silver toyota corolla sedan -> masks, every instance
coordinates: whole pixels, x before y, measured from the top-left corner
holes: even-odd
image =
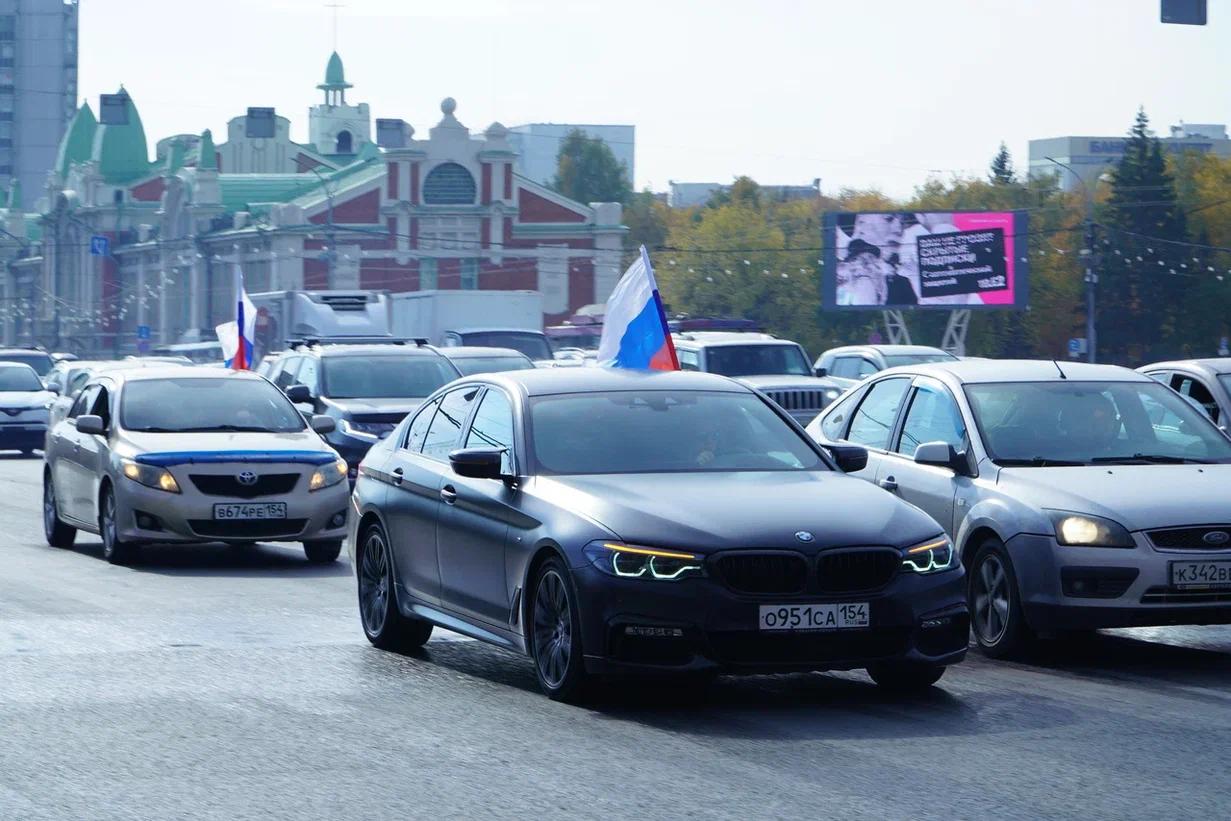
[[[1124,626],[1231,623],[1231,440],[1186,399],[1148,377],[1120,367],[1038,361],[964,361],[891,369],[854,388],[809,425],[808,432],[822,444],[853,443],[869,448],[870,459],[860,475],[928,511],[950,534],[968,570],[970,608],[975,639],[989,656],[1011,655],[1037,634]]]
[[[173,366],[99,373],[82,390],[65,419],[49,432],[44,474],[44,522],[47,540],[52,546],[71,547],[78,529],[101,534],[105,558],[114,563],[125,562],[140,543],[301,541],[309,561],[328,562],[337,559],[346,530],[348,487],[345,462],[319,436],[333,427],[333,419],[314,417],[310,426],[282,392],[261,376],[218,369]]]

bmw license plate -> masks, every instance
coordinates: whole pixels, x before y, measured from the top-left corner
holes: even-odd
[[[856,603],[789,605],[761,605],[759,615],[759,629],[764,631],[787,630],[829,630],[868,627],[870,623],[868,602]]]
[[[256,520],[283,519],[287,518],[286,503],[272,503],[238,504],[213,504],[213,519],[218,520]]]
[[[1171,585],[1179,589],[1216,589],[1231,588],[1231,561],[1174,561],[1170,563]]]

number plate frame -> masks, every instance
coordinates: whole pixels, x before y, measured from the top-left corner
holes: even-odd
[[[249,521],[282,520],[287,518],[287,507],[285,502],[266,502],[262,503],[214,503],[213,508],[213,520],[218,521]]]
[[[1169,562],[1169,582],[1172,587],[1181,590],[1231,590],[1231,560],[1185,560]],[[1214,572],[1210,573],[1209,568],[1213,568]],[[1177,576],[1184,577],[1177,581]],[[1207,568],[1203,574],[1202,568]]]
[[[800,632],[831,631],[849,629],[865,629],[871,626],[870,603],[862,602],[760,605],[758,613],[758,630],[762,632]]]

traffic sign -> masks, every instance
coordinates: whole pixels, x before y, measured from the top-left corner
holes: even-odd
[[[90,254],[94,256],[110,256],[110,243],[109,238],[103,235],[93,235],[90,241]]]
[[[151,330],[149,325],[138,325],[136,331],[138,341],[139,340],[151,340]]]
[[[1087,340],[1084,338],[1071,338],[1068,343],[1068,353],[1070,357],[1075,358],[1087,352]]]

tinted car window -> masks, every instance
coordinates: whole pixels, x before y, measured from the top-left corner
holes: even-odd
[[[305,357],[301,366],[295,377],[296,383],[308,387],[313,396],[319,395],[318,360],[314,357]]]
[[[857,377],[861,379],[876,373],[880,370],[875,363],[866,359],[860,359],[858,365]]]
[[[14,362],[31,366],[40,377],[49,373],[54,367],[54,362],[48,354],[38,352],[0,353],[0,362]]]
[[[303,417],[281,392],[262,379],[202,378],[170,378],[129,382],[122,391],[121,416],[124,427],[133,431],[166,432],[251,431],[256,432],[296,432],[304,429]]]
[[[284,390],[295,384],[296,372],[303,357],[290,357],[282,359],[275,365],[276,373],[273,379],[274,384]]]
[[[75,418],[84,414],[88,414],[86,408],[91,406],[94,400],[98,396],[99,387],[95,385],[87,388],[80,393],[70,409],[67,418]]]
[[[958,358],[948,353],[940,352],[941,353],[897,355],[885,355],[885,359],[887,368],[938,362],[954,361]]]
[[[731,471],[775,471],[828,469],[817,452],[757,396],[741,393],[678,391],[630,391],[548,396],[535,399],[530,409],[534,453],[541,472],[559,474],[592,474]]]
[[[31,392],[43,390],[43,385],[37,374],[32,368],[28,367],[0,367],[0,392],[10,391],[17,392]]]
[[[428,396],[438,388],[457,377],[457,371],[442,356],[346,355],[325,358],[322,363],[322,394],[331,398],[411,398]]]
[[[458,335],[459,341],[466,346],[511,348],[520,352],[533,360],[544,360],[552,358],[551,349],[544,335],[532,332],[491,331],[489,332],[468,332]]]
[[[534,367],[533,363],[527,358],[523,356],[487,356],[485,357],[471,357],[457,358],[451,360],[463,376],[467,376],[482,373],[493,373],[526,369]]]
[[[1179,393],[1189,397],[1202,406],[1213,421],[1217,422],[1219,418],[1219,410],[1216,402],[1207,387],[1201,381],[1189,376],[1178,376],[1179,384],[1175,386]]]
[[[1155,382],[1079,382],[1073,380],[1029,383],[970,384],[966,388],[977,425],[991,457],[999,463],[1028,465],[1053,462],[1089,462],[1171,460],[1231,461],[1231,443],[1201,411],[1170,389]]]
[[[406,441],[403,447],[414,452],[421,452],[424,439],[434,415],[440,403],[440,398],[427,404],[417,412],[408,428]]]
[[[697,352],[691,350],[677,349],[677,356],[679,364],[681,370],[694,371],[699,370],[699,357]]]
[[[502,473],[513,474],[512,458],[513,448],[513,415],[511,405],[506,395],[498,389],[489,388],[480,403],[466,439],[465,447],[492,447],[505,449],[502,459]]]
[[[834,359],[833,364],[829,371],[832,376],[851,379],[858,378],[858,364],[860,360],[854,357],[841,356]]]
[[[825,437],[831,441],[837,441],[845,438],[845,432],[853,410],[862,397],[863,392],[857,392],[839,402],[824,417],[821,422],[821,429]]]
[[[476,387],[467,387],[449,392],[443,398],[424,438],[422,452],[425,456],[442,461],[447,459],[449,453],[458,447],[461,430],[473,403],[480,389]]]
[[[847,438],[850,442],[880,449],[887,449],[892,428],[900,406],[911,381],[906,378],[891,378],[878,382],[870,388],[864,400],[855,413]]]
[[[940,441],[949,444],[959,451],[965,449],[966,430],[956,403],[952,396],[942,387],[923,384],[918,386],[904,419],[902,431],[897,449],[899,453],[912,457],[920,444]]]
[[[802,350],[797,345],[745,345],[717,346],[707,349],[707,371],[731,377],[759,375],[814,375]]]

